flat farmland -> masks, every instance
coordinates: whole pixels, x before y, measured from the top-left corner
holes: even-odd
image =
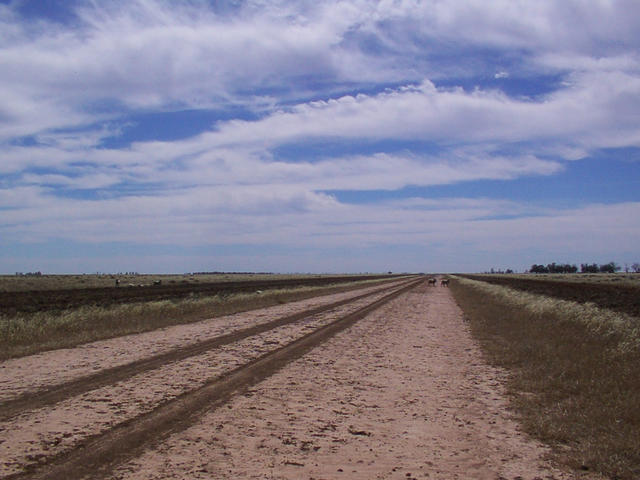
[[[590,472],[574,472],[550,463],[547,448],[523,434],[509,409],[504,387],[504,372],[488,365],[471,336],[463,315],[447,287],[431,287],[419,276],[212,319],[6,360],[0,364],[0,479],[110,478],[116,479],[187,478],[212,479],[230,478],[353,478],[360,479],[383,478],[528,478],[599,478]]]
[[[192,296],[206,296],[254,291],[264,289],[288,288],[302,286],[322,286],[339,283],[394,278],[389,275],[353,275],[349,276],[327,275],[272,275],[262,274],[254,275],[201,275],[189,276],[161,275],[109,276],[97,275],[75,276],[57,275],[37,277],[3,276],[0,280],[0,312],[7,314],[22,312],[30,312],[67,309],[85,305],[107,306],[120,303],[155,300],[176,299]],[[120,280],[120,284],[116,287],[115,280]]]

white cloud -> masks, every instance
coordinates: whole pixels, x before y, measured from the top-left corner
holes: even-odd
[[[176,145],[167,145],[166,149],[154,144],[139,144],[136,151],[81,150],[69,152],[49,147],[39,149],[13,148],[3,169],[9,174],[23,172],[13,184],[60,186],[72,189],[102,189],[119,184],[128,184],[123,196],[146,192],[151,188],[159,194],[179,188],[194,189],[199,187],[227,188],[251,186],[264,189],[297,188],[310,192],[326,190],[396,190],[411,185],[423,186],[446,185],[469,181],[493,179],[506,180],[527,176],[555,174],[563,169],[562,164],[531,155],[511,156],[491,154],[471,149],[449,150],[440,155],[426,155],[405,153],[393,154],[354,155],[319,159],[315,161],[300,160],[282,161],[260,150],[212,148],[188,154],[190,145],[183,151]],[[30,173],[28,168],[46,168],[56,173]],[[21,160],[27,154],[31,155],[27,165]],[[119,195],[117,191],[113,191],[107,196]],[[155,153],[163,151],[165,156]]]
[[[634,51],[621,54],[601,57],[597,56],[582,54],[572,54],[568,52],[547,52],[540,55],[535,60],[540,66],[562,71],[587,72],[625,72],[637,74],[640,73],[640,56]]]
[[[327,195],[309,193],[303,189],[235,187],[172,192],[164,197],[140,196],[98,201],[60,199],[34,188],[0,192],[0,203],[12,205],[3,215],[3,241],[40,242],[50,238],[58,238],[84,242],[128,242],[147,245],[274,245],[311,248],[349,248],[355,245],[365,248],[400,245],[421,245],[427,250],[437,249],[448,254],[486,250],[508,256],[531,249],[538,251],[541,246],[556,254],[577,255],[598,252],[634,252],[640,232],[640,202],[611,205],[589,205],[575,209],[542,208],[515,201],[463,198],[393,200],[361,205],[344,204]]]
[[[486,47],[531,50],[533,64],[566,71],[581,64],[601,69],[637,68],[638,5],[628,1],[590,3],[578,2],[463,2],[412,1],[371,3],[363,1],[299,2],[245,2],[234,15],[219,14],[200,4],[139,0],[131,2],[90,3],[77,10],[80,22],[64,27],[54,23],[39,22],[36,27],[20,22],[7,5],[0,16],[1,43],[0,58],[0,99],[5,111],[0,116],[0,136],[7,137],[33,134],[47,129],[81,125],[102,119],[94,114],[97,105],[123,104],[133,108],[201,108],[230,103],[255,102],[263,88],[280,90],[280,97],[318,95],[303,79],[315,78],[314,89],[323,88],[328,93],[346,83],[409,82],[443,75],[443,66],[435,56],[442,40],[458,51]]]
[[[115,175],[111,175],[100,173],[93,173],[88,175],[76,176],[69,176],[58,174],[27,174],[22,176],[21,181],[26,184],[54,186],[77,189],[100,189],[112,186],[118,184],[121,180]]]
[[[232,244],[236,243],[323,246],[419,244],[448,244],[440,253],[453,259],[455,247],[507,249],[544,244],[570,249],[587,231],[594,251],[605,248],[605,235],[616,236],[620,248],[630,250],[629,238],[638,238],[638,203],[583,207],[573,210],[548,210],[511,202],[470,199],[431,200],[418,198],[361,205],[344,204],[323,190],[399,190],[410,185],[427,186],[555,174],[563,170],[562,160],[578,160],[601,148],[640,146],[640,73],[639,40],[640,6],[634,1],[563,2],[514,0],[451,2],[410,0],[299,2],[256,0],[211,9],[204,3],[139,0],[79,3],[78,20],[65,25],[45,21],[25,22],[11,5],[0,5],[0,198],[0,239],[20,242],[60,236],[78,241],[160,242],[179,245]],[[115,136],[129,112],[163,112],[187,108],[213,109],[237,105],[260,112],[257,120],[220,120],[213,129],[180,141],[135,142],[122,149],[101,148],[102,139]],[[559,75],[562,87],[531,98],[510,96],[499,90],[436,87],[482,77],[493,87],[537,78],[541,75]],[[335,153],[311,159],[303,156],[308,141],[368,146],[367,153]],[[278,154],[277,147],[294,145],[304,152],[294,160]],[[399,147],[404,141],[429,144],[435,153]],[[92,190],[92,198],[69,199],[80,190]],[[385,141],[397,145],[385,151]]]
[[[530,175],[547,175],[558,172],[562,167],[557,163],[538,159],[534,157],[512,158],[493,156],[452,155],[450,159],[434,157],[403,156],[382,154],[377,155],[339,158],[310,163],[271,164],[265,167],[288,181],[318,190],[334,189],[339,190],[395,190],[411,185],[421,186],[444,185],[474,180],[497,179],[510,179]]]
[[[204,134],[189,142],[192,148],[212,146],[252,145],[265,148],[285,143],[320,137],[351,139],[416,139],[441,143],[537,142],[544,148],[546,144],[564,145],[573,150],[612,147],[623,145],[640,145],[640,130],[635,113],[640,110],[640,77],[617,72],[574,74],[573,84],[538,101],[512,99],[497,91],[481,91],[466,92],[460,89],[438,89],[428,81],[415,88],[400,89],[375,95],[346,96],[336,99],[301,104],[289,110],[276,112],[258,121],[233,121],[221,124],[215,132]]]

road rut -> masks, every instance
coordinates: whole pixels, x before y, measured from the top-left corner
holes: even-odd
[[[107,458],[116,458],[118,453],[106,454],[102,447],[109,444],[114,453],[125,444],[130,445],[124,450],[130,453],[134,444],[146,441],[160,430],[158,425],[169,425],[168,430],[179,424],[175,417],[187,418],[203,404],[214,402],[217,394],[223,399],[228,398],[216,392],[230,392],[230,386],[215,383],[235,376],[234,370],[241,372],[262,357],[268,357],[275,350],[292,348],[285,346],[297,338],[304,337],[345,315],[345,310],[359,308],[386,294],[374,288],[370,295],[356,295],[356,301],[348,304],[343,300],[333,302],[330,309],[317,307],[301,319],[297,313],[276,325],[271,320],[262,324],[275,327],[187,358],[168,362],[150,372],[145,370],[138,375],[29,412],[24,412],[2,424],[0,435],[0,451],[6,454],[2,472],[7,478],[68,478],[70,465],[73,472],[80,465],[91,465],[94,470],[98,468],[96,462],[88,459],[87,452],[100,452],[97,457],[102,462]],[[64,473],[55,473],[61,464]],[[43,433],[41,425],[46,425],[47,429]],[[20,471],[29,472],[25,477]],[[81,459],[73,464],[76,457]]]

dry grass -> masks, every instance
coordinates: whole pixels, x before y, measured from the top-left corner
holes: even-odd
[[[122,304],[105,307],[84,306],[59,312],[39,312],[14,316],[0,316],[0,360],[36,353],[42,351],[70,347],[91,341],[147,331],[167,326],[192,322],[204,319],[286,303],[316,296],[351,290],[381,283],[382,279],[321,287],[302,287],[279,290],[268,290],[261,293],[243,293],[205,297],[196,297],[172,301],[168,300]]]
[[[640,319],[583,304],[545,297],[473,280],[457,278],[451,283],[454,296],[470,322],[472,331],[493,363],[507,369],[509,373],[508,389],[513,403],[527,432],[555,447],[556,458],[577,469],[597,471],[611,478],[624,479],[639,479],[640,475],[640,384],[637,377],[640,370]]]

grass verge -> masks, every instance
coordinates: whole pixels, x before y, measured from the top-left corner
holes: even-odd
[[[190,298],[177,300],[167,300],[121,304],[107,307],[84,306],[55,313],[41,312],[11,316],[0,316],[0,360],[17,357],[54,349],[71,347],[92,341],[148,331],[168,326],[193,322],[205,319],[301,300],[315,296],[347,291],[374,285],[383,281],[378,280],[321,287],[302,287],[283,290],[267,290],[261,293],[243,293]]]
[[[455,298],[470,323],[472,334],[477,338],[490,361],[509,372],[507,387],[511,402],[519,416],[525,431],[553,447],[555,459],[575,469],[595,471],[613,479],[640,479],[640,398],[640,319],[593,306],[537,295],[463,278],[456,278],[450,285]]]

